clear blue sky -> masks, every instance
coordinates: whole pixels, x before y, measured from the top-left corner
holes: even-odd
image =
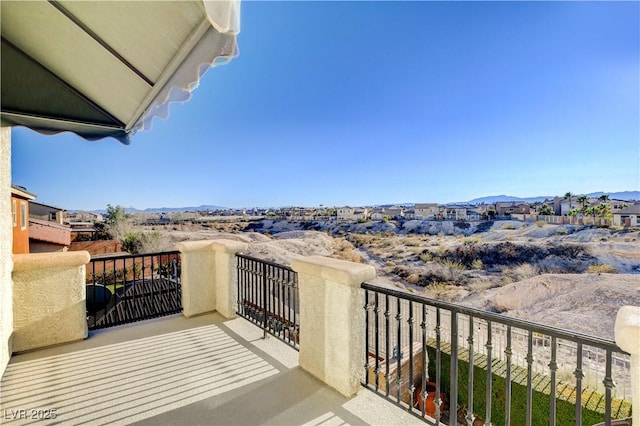
[[[108,203],[140,208],[210,204],[232,207],[299,205],[366,205],[387,203],[463,201],[486,195],[530,196],[640,189],[640,2],[259,2],[245,1],[242,5],[242,28],[239,37],[240,55],[228,64],[209,71],[188,103],[172,105],[169,120],[155,119],[153,129],[136,134],[128,147],[110,139],[90,143],[70,134],[43,136],[18,127],[13,133],[12,181],[37,194],[39,201],[70,209],[101,209]]]

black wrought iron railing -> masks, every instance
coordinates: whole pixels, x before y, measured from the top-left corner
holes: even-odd
[[[616,419],[629,418],[631,411],[631,390],[630,357],[612,341],[546,326],[539,324],[363,283],[366,330],[365,357],[365,386],[431,424],[500,425],[591,425],[602,422],[609,425]]]
[[[275,336],[296,349],[299,347],[299,298],[297,273],[288,267],[242,254],[237,254],[238,288],[238,314],[263,328],[264,332]]]
[[[181,288],[180,277],[181,272],[180,255],[178,251],[163,252],[133,255],[101,256],[92,258],[86,268],[86,291],[87,321],[90,330],[108,327],[182,312]]]

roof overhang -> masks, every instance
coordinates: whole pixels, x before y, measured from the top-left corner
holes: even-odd
[[[70,131],[90,140],[111,136],[125,143],[134,132],[150,127],[153,116],[166,116],[169,102],[187,100],[191,91],[208,68],[236,55],[236,36],[239,29],[239,0],[217,0],[208,2],[189,0],[165,1],[20,1],[2,0],[1,5],[1,120],[4,125],[22,125],[43,133]]]

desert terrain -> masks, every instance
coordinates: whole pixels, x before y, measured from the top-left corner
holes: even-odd
[[[500,221],[456,226],[451,222],[371,222],[359,224],[313,223],[263,220],[251,223],[210,223],[205,226],[188,224],[138,228],[139,230],[160,232],[163,250],[174,249],[176,242],[225,238],[248,243],[247,254],[286,265],[293,259],[310,255],[320,255],[370,264],[376,268],[377,276],[373,283],[443,300],[454,302],[600,337],[612,338],[616,310],[623,305],[640,305],[640,229],[621,230],[512,221]]]

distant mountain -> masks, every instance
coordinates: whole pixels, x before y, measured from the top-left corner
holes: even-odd
[[[510,201],[519,202],[532,203],[537,202],[541,202],[547,199],[553,199],[553,196],[547,196],[525,197],[526,198],[513,196],[503,195],[497,195],[495,196],[488,196],[474,199],[467,202],[469,204],[492,204],[498,202],[512,202]]]
[[[462,202],[453,202],[447,204],[492,204],[498,202],[517,202],[532,203],[541,202],[547,199],[553,201],[554,195],[529,197],[521,197],[505,195],[496,195],[492,196],[487,196]],[[202,205],[195,207],[171,207],[149,208],[142,210],[132,207],[125,208],[126,213],[169,213],[195,211],[220,210],[225,210],[229,209],[228,207],[209,205]],[[633,200],[640,201],[640,191],[604,192],[599,192],[585,194],[592,198],[597,198],[605,193],[613,200],[620,200],[629,201]],[[396,206],[412,207],[415,203],[395,203],[391,204],[376,205],[376,207],[386,208]],[[94,213],[105,214],[107,210],[93,210]],[[282,206],[271,208],[284,208]],[[565,194],[557,194],[561,197]]]
[[[490,204],[498,202],[511,202],[509,201],[532,203],[544,201],[546,199],[553,200],[554,196],[553,195],[547,196],[525,197],[520,197],[504,195],[497,195],[495,196],[490,196],[478,198],[468,201],[469,204],[482,204],[480,203]],[[622,192],[595,192],[587,194],[586,195],[591,198],[597,198],[604,194],[608,194],[610,199],[630,201],[628,200],[640,200],[640,191],[624,191]],[[565,194],[557,195],[561,197]],[[583,194],[574,194],[578,196]]]

